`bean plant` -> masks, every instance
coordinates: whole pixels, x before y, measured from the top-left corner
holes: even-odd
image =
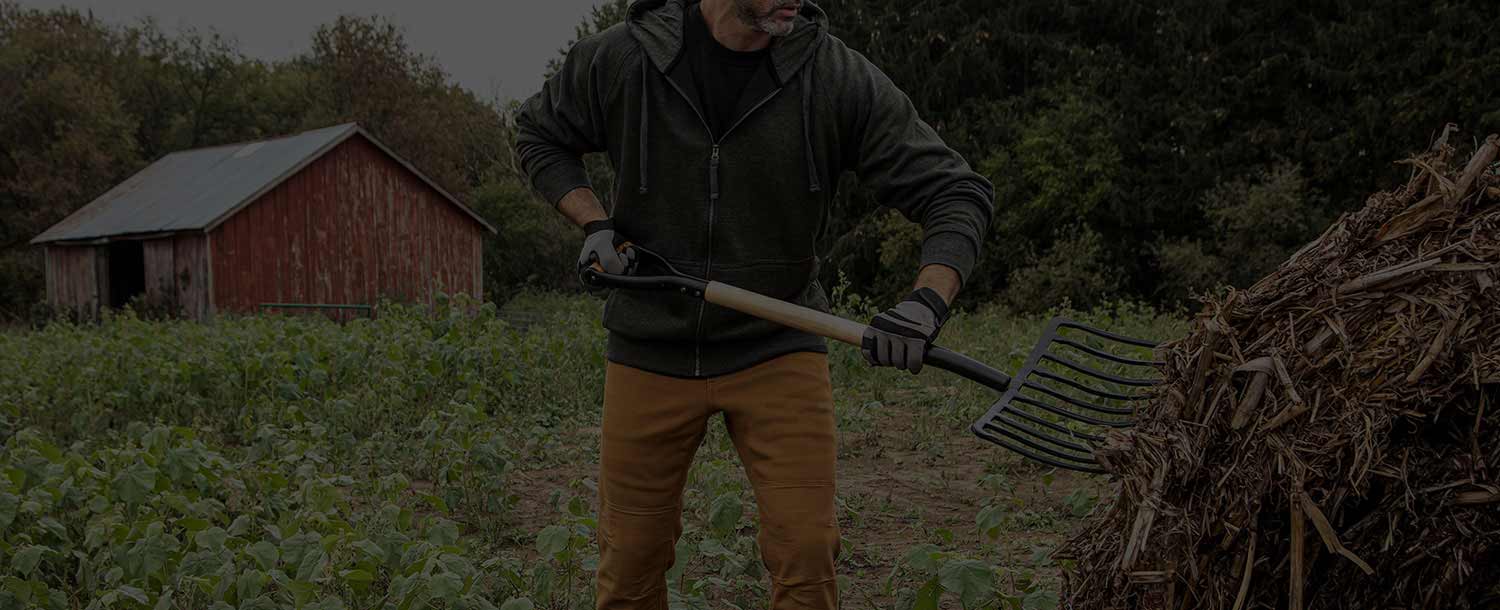
[[[0,332],[0,608],[93,609],[388,609],[581,610],[593,607],[598,556],[597,467],[605,333],[598,323],[601,303],[593,297],[527,294],[500,307],[455,296],[424,307],[383,304],[374,318],[335,323],[317,315],[222,317],[208,323],[145,320],[125,310],[91,323],[55,322],[41,329]],[[1062,533],[1099,502],[1101,490],[1081,487],[1034,504],[1016,498],[1036,494],[1036,472],[1000,458],[984,457],[985,478],[952,483],[983,490],[967,524],[933,526],[917,507],[873,502],[863,489],[839,489],[845,541],[839,558],[844,607],[1032,609],[1056,607],[1056,569],[1042,552],[1020,558],[1007,541],[1017,531]],[[757,543],[753,494],[720,419],[714,420],[690,474],[684,497],[684,528],[667,581],[672,609],[764,608],[771,591]],[[986,392],[934,376],[897,376],[867,368],[856,350],[834,347],[829,355],[838,403],[841,461],[893,450],[934,465],[952,459],[949,439],[988,402]],[[982,360],[1013,367],[1043,320],[986,311],[958,314],[943,341]],[[911,521],[910,535],[895,554],[878,555],[862,536],[868,523],[893,517]],[[1093,314],[1139,334],[1173,328],[1174,318],[1127,306]],[[882,424],[896,408],[930,411],[930,420],[891,435]],[[834,293],[839,313],[858,319],[876,308],[843,287]],[[871,561],[887,562],[883,579],[849,577]]]

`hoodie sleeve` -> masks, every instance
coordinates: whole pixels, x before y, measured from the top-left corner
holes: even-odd
[[[963,158],[944,143],[934,129],[919,117],[910,99],[884,73],[856,52],[852,62],[858,74],[855,81],[855,139],[857,143],[855,167],[862,183],[873,188],[880,204],[897,210],[908,219],[924,226],[921,265],[941,264],[955,269],[965,283],[980,253],[993,213],[993,184],[973,170]]]
[[[599,51],[602,37],[597,35],[579,41],[570,49],[560,70],[546,81],[541,90],[522,105],[517,114],[517,151],[523,169],[528,175],[534,189],[555,207],[565,194],[579,187],[591,187],[581,156],[586,153],[603,151],[606,144],[605,102],[619,75],[609,75]]]

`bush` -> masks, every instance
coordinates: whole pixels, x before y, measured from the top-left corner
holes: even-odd
[[[921,251],[924,234],[921,226],[910,221],[894,210],[885,210],[872,221],[878,245],[879,272],[868,295],[878,303],[895,304],[909,293],[920,268]]]
[[[995,185],[995,218],[976,272],[966,285],[964,294],[973,299],[982,299],[1001,291],[1014,295],[1004,301],[1031,311],[1066,293],[1099,295],[1120,289],[1121,282],[1110,279],[1106,291],[1065,288],[1046,276],[1061,273],[1075,276],[1062,282],[1077,287],[1079,281],[1092,284],[1102,280],[1085,278],[1104,269],[1063,271],[1049,269],[1054,264],[1077,265],[1062,254],[1085,246],[1099,249],[1090,256],[1103,261],[1110,246],[1098,233],[1097,217],[1110,214],[1120,194],[1123,156],[1114,136],[1114,104],[1075,85],[1064,83],[1019,98],[989,104],[993,121],[1013,126],[1014,131],[1003,136],[1006,141],[979,162],[975,168]],[[1072,243],[1053,243],[1078,233],[1077,225],[1088,222],[1090,236],[1081,236]],[[1006,286],[1016,280],[1028,283],[1019,287]],[[1048,253],[1038,260],[1037,252]]]
[[[0,287],[0,321],[17,321],[25,319],[32,304],[45,298],[45,282],[41,250],[31,250],[19,249],[0,253]]]
[[[1156,244],[1155,249],[1156,263],[1160,273],[1159,301],[1167,303],[1185,303],[1224,284],[1228,269],[1224,261],[1208,253],[1202,241],[1194,239],[1183,239]]]
[[[1156,268],[1162,271],[1157,296],[1164,303],[1176,303],[1224,284],[1245,287],[1269,273],[1331,221],[1324,196],[1307,185],[1298,165],[1283,162],[1261,169],[1249,176],[1219,183],[1205,195],[1203,207],[1211,230],[1205,240],[1186,238],[1158,243],[1155,248]]]
[[[484,282],[487,299],[502,303],[518,292],[528,289],[561,290],[576,290],[580,286],[573,266],[582,235],[559,213],[537,198],[519,180],[506,176],[496,176],[485,182],[476,192],[474,210],[497,228],[498,234],[484,241]]]
[[[1205,211],[1219,240],[1217,251],[1237,261],[1230,272],[1230,279],[1238,285],[1245,285],[1273,270],[1292,253],[1331,221],[1321,194],[1308,186],[1298,165],[1282,162],[1245,177],[1218,185],[1205,196]]]
[[[1059,232],[1050,249],[1044,256],[1033,258],[1030,265],[1010,272],[1003,302],[1015,310],[1025,312],[1036,312],[1059,306],[1089,308],[1102,303],[1118,292],[1122,284],[1122,273],[1112,262],[1100,235],[1086,225],[1075,225]]]

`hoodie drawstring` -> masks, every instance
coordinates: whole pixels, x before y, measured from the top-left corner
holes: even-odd
[[[812,70],[811,66],[805,66],[802,70],[803,81],[802,86],[802,106],[805,152],[808,167],[809,183],[809,192],[816,193],[821,192],[821,186],[819,178],[819,173],[812,142],[812,131],[811,127],[812,115],[811,108]]]
[[[650,61],[648,55],[642,52],[641,59],[642,78],[641,87],[641,109],[639,145],[639,195],[645,195],[649,193],[648,171],[649,159],[649,110],[650,98],[649,94],[650,78]]]

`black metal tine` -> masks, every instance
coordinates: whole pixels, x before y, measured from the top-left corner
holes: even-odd
[[[1055,322],[1058,328],[1071,328],[1095,335],[1110,340],[1146,348],[1156,348],[1159,344],[1158,342],[1121,335],[1088,326],[1067,319],[1056,319]],[[1165,364],[1159,362],[1156,364]]]
[[[1064,418],[1086,424],[1103,427],[1114,428],[1128,427],[1133,423],[1129,420],[1106,420],[1093,417],[1085,414],[1063,409],[1051,404],[1018,394],[1012,398],[1012,402],[1019,402],[1036,407]]]
[[[1104,442],[1104,430],[1134,426],[1135,407],[1106,406],[1111,401],[1131,403],[1152,398],[1150,390],[1132,391],[1125,388],[1148,388],[1157,384],[1157,380],[1135,378],[1099,370],[1116,366],[1158,369],[1163,364],[1153,359],[1110,353],[1119,347],[1093,339],[1141,348],[1156,348],[1155,342],[1115,334],[1061,318],[1054,318],[1016,376],[1017,381],[990,410],[970,427],[982,439],[1005,448],[1035,462],[1086,473],[1106,473],[1097,460],[1090,445]],[[1064,328],[1079,331],[1064,337]],[[1066,354],[1069,347],[1076,353]]]
[[[1058,336],[1053,342],[1068,346],[1089,354],[1098,358],[1115,362],[1120,364],[1144,367],[1157,365],[1154,361],[1130,358],[1109,353],[1087,345],[1066,337]]]
[[[1001,440],[988,433],[996,433],[1023,445],[1033,451],[1038,451],[1055,460],[1065,460],[1061,463],[1048,460],[1038,460],[1054,465],[1071,469],[1089,468],[1096,467],[1097,462],[1093,458],[1092,454],[1081,455],[1065,453],[1044,445],[1039,444],[1031,439],[1005,427],[995,425],[995,421],[1006,423],[1011,426],[1015,426],[1014,422],[1005,422],[1004,420],[995,420],[986,424],[984,429],[975,432],[995,440]],[[1027,452],[1027,456],[1036,459],[1038,455]],[[1003,443],[1009,448],[1015,448],[1008,443]]]
[[[1134,401],[1146,399],[1150,395],[1134,395],[1122,394],[1085,385],[1043,369],[1032,369],[1031,373],[1069,386],[1082,391],[1104,398],[1125,401]]]
[[[997,417],[986,424],[986,430],[1002,434],[1033,449],[1047,454],[1059,459],[1089,462],[1093,461],[1092,453],[1086,450],[1071,449],[1065,445],[1014,422]],[[1044,441],[1051,444],[1038,443]],[[1068,449],[1071,453],[1062,449]]]
[[[1079,460],[1075,458],[1071,458],[1066,461],[1058,460],[1046,455],[1036,453],[1023,446],[1009,441],[1006,437],[1014,437],[1011,433],[1004,430],[996,430],[1001,434],[1005,435],[1005,437],[996,436],[983,429],[973,429],[972,432],[977,436],[989,442],[993,443],[1035,462],[1055,467],[1091,474],[1104,474],[1108,472],[1100,467],[1096,466],[1097,462]]]
[[[1067,410],[1023,395],[1018,394],[1012,398],[1012,402],[1021,402],[1041,409],[1064,418],[1092,425],[1106,427],[1117,427],[1114,423],[1085,414]]]
[[[1068,429],[1067,427],[1046,420],[1030,413],[1025,410],[1016,408],[1007,408],[1002,410],[1002,414],[1007,413],[1020,416],[1028,421],[1073,437],[1080,438],[1090,442],[1102,442],[1103,438],[1099,436]]]
[[[1156,385],[1156,381],[1127,378],[1094,370],[1086,366],[1054,354],[1049,353],[1042,355],[1041,359],[1048,360],[1062,365],[1082,374],[1122,385],[1145,387]]]
[[[1076,454],[1058,453],[1059,457],[1067,456],[1076,458],[1083,457],[1075,454],[1091,455],[1092,451],[1090,447],[1048,435],[1021,422],[1007,418],[1007,416],[1016,413],[1016,409],[1003,409],[990,424],[991,426],[1002,424],[1028,435],[1035,440],[1050,444],[1054,449],[1071,451]]]
[[[1080,408],[1109,415],[1130,416],[1135,414],[1135,409],[1107,407],[1090,403],[1068,396],[1039,383],[1025,381],[1022,387],[1039,391]]]

